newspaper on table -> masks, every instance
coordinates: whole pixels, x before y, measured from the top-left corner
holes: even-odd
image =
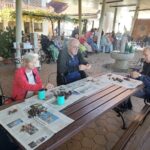
[[[123,76],[117,74],[109,73],[104,75],[103,75],[100,77],[99,78],[104,81],[110,83],[118,85],[129,89],[133,89],[139,86],[140,85],[144,84],[143,83],[142,81],[137,80]]]
[[[82,80],[80,80],[76,82],[70,83],[72,84],[65,85],[58,87],[51,91],[50,90],[48,94],[50,98],[47,102],[46,101],[47,105],[48,105],[58,110],[59,111],[65,108],[75,102],[83,98],[84,97],[88,96],[104,89],[111,86],[112,85],[117,85],[130,89],[136,88],[138,86],[144,84],[140,81],[136,80],[119,75],[115,74],[109,74],[111,73],[100,76],[93,78],[95,77],[89,77]],[[69,91],[73,92],[72,93],[71,96],[70,96],[65,100],[65,104],[61,106],[57,105],[56,98],[54,93],[60,90]]]
[[[104,82],[105,81],[98,82],[99,79],[95,79],[91,77],[84,79],[70,84],[61,86],[56,89],[56,88],[53,90],[48,92],[48,96],[51,98],[45,103],[48,105],[59,111],[76,102],[83,98],[87,97],[88,96],[104,89],[112,85],[112,83]],[[68,92],[69,91],[71,91],[71,95],[66,99],[65,100],[65,104],[63,105],[58,105],[57,102],[57,98],[54,96],[57,91],[61,91],[60,90]]]
[[[74,121],[56,110],[52,108],[51,108],[45,104],[37,103],[32,104],[32,105],[27,105],[25,108],[23,102],[22,104],[18,104],[14,106],[12,106],[0,112],[0,124],[26,149],[34,149],[50,138],[56,133]],[[40,114],[34,117],[30,118],[28,113],[30,109],[33,106],[34,106],[42,110]]]

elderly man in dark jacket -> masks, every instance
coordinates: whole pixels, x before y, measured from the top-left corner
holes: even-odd
[[[67,48],[61,51],[58,58],[57,65],[57,85],[67,84],[81,79],[86,77],[84,70],[90,69],[91,67],[91,65],[86,62],[83,58],[81,54],[78,50],[79,48],[79,44],[80,44],[78,40],[73,38],[69,40]]]

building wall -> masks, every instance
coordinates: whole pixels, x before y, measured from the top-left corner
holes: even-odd
[[[43,1],[46,1],[44,0],[22,0],[24,4],[35,6],[40,7],[42,7]],[[15,0],[2,0],[2,2],[9,3],[15,3],[17,1]]]
[[[14,4],[15,0],[3,0],[3,1],[11,3],[13,2]]]
[[[42,0],[24,0],[22,1],[26,4],[29,4],[33,6],[41,7],[42,5]]]
[[[137,19],[135,23],[135,25],[133,31],[133,35],[132,33],[133,38],[138,39],[136,38],[142,37],[146,35],[150,35],[150,19]]]

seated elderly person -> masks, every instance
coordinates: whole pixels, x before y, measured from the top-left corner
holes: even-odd
[[[73,38],[69,40],[68,44],[67,49],[62,50],[59,55],[57,63],[57,85],[67,84],[81,79],[86,77],[84,70],[90,69],[91,67],[91,65],[86,62],[83,58],[80,52],[78,51],[80,43],[79,40]]]
[[[12,97],[13,99],[18,101],[22,101],[26,98],[33,96],[37,91],[43,88],[48,89],[53,87],[53,85],[49,83],[45,86],[42,85],[42,82],[37,70],[35,66],[37,61],[37,59],[36,55],[32,53],[27,53],[23,58],[23,66],[20,68],[16,70],[14,79],[13,84],[13,88]]]
[[[142,70],[142,72],[140,73],[136,71],[131,72],[131,77],[135,79],[140,80],[142,81],[144,85],[144,89],[142,89],[137,92],[132,96],[134,96],[145,99],[148,99],[146,100],[150,99],[150,47],[146,47],[143,51],[144,59],[144,64]],[[120,106],[124,108],[125,107],[127,108],[125,109],[130,109],[132,108],[132,104],[130,98],[128,100],[123,103]],[[149,101],[145,101],[147,102],[148,105],[149,103]]]
[[[133,95],[140,98],[144,98],[148,99],[146,98],[150,99],[150,47],[146,47],[143,52],[144,58],[144,62],[143,69],[141,73],[135,71],[131,72],[131,77],[142,81],[144,85],[144,89],[141,90],[134,94],[136,95]]]

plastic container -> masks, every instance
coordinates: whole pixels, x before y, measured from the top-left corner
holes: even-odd
[[[65,101],[65,97],[63,96],[57,96],[57,104],[60,105],[64,105]]]
[[[45,100],[46,96],[46,92],[45,89],[42,89],[38,91],[38,99],[41,100]]]

